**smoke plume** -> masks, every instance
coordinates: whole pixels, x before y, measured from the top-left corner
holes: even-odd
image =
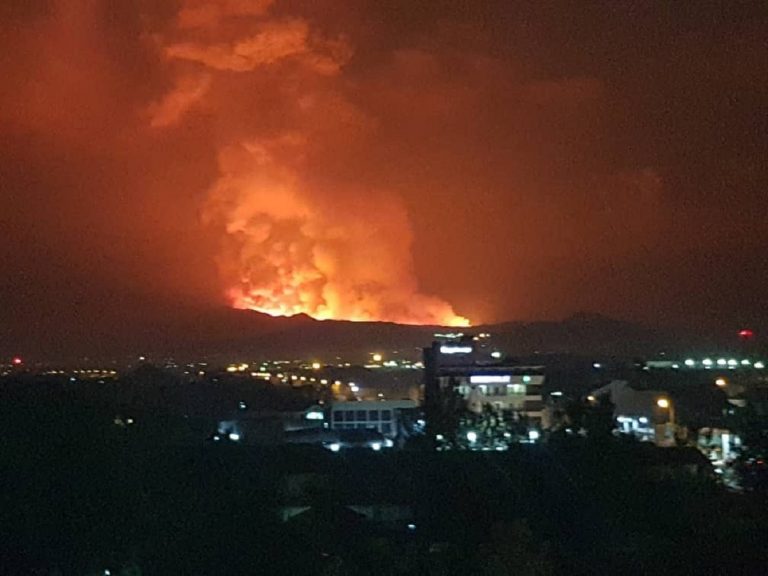
[[[331,184],[321,176],[328,171],[328,155],[337,163],[361,142],[375,137],[376,121],[360,110],[344,96],[343,68],[353,53],[345,38],[326,37],[301,18],[282,19],[270,15],[270,2],[241,0],[188,2],[179,12],[172,29],[160,40],[161,51],[176,78],[167,94],[149,107],[150,123],[155,128],[171,128],[198,109],[213,117],[218,136],[218,179],[211,187],[203,211],[204,223],[221,231],[222,241],[219,265],[231,305],[275,315],[307,314],[319,319],[371,320],[421,324],[466,325],[469,321],[456,315],[448,303],[419,292],[411,252],[413,236],[406,206],[396,194],[338,179]]]

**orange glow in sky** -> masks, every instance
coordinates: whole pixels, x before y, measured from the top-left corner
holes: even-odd
[[[768,322],[766,307],[748,288],[768,284],[768,228],[764,223],[768,141],[756,127],[768,89],[765,18],[757,17],[761,3],[696,3],[696,10],[644,2],[644,10],[542,9],[539,2],[442,2],[322,0],[162,0],[134,2],[79,0],[11,0],[0,7],[0,70],[9,90],[0,90],[0,239],[0,262],[7,273],[0,284],[0,354],[34,356],[55,346],[102,346],[96,330],[135,317],[136,340],[145,336],[139,321],[155,316],[196,321],[198,310],[239,308],[275,315],[305,314],[313,318],[454,326],[512,321],[555,321],[585,312],[653,325],[660,323],[756,344]]]
[[[314,310],[301,303],[301,294],[292,294],[287,297],[281,293],[266,294],[262,291],[255,290],[247,295],[240,290],[232,290],[230,294],[232,299],[232,307],[239,309],[247,309],[267,314],[274,317],[304,314],[319,320],[382,321],[389,321],[404,324],[434,324],[443,326],[464,327],[470,326],[469,319],[453,314],[452,311],[447,311],[441,316],[432,317],[426,320],[418,316],[412,317],[406,316],[381,317],[363,310],[349,315],[326,306]],[[294,297],[298,295],[298,303]]]

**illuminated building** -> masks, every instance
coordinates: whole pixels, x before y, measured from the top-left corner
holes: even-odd
[[[383,401],[336,402],[330,407],[330,427],[335,430],[356,429],[371,429],[379,432],[386,437],[394,438],[400,428],[404,411],[414,411],[418,404],[411,400],[385,400]]]
[[[525,366],[513,364],[501,359],[499,354],[480,339],[458,335],[451,338],[437,340],[428,348],[424,348],[424,375],[425,407],[428,429],[432,429],[431,423],[441,418],[445,400],[448,395],[457,393],[463,401],[467,412],[478,415],[488,408],[509,415],[512,419],[524,422],[531,431],[540,428],[543,408],[541,389],[544,379],[543,366]]]

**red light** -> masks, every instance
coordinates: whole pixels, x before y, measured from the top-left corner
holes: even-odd
[[[12,359],[12,363],[14,366],[18,366],[22,364],[23,362],[22,358],[18,357],[15,357]]]
[[[754,337],[754,332],[750,329],[743,329],[739,331],[739,337],[746,340],[751,339]]]

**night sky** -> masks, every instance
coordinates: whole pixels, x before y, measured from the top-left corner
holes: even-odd
[[[768,325],[765,291],[768,286],[768,5],[764,2],[594,2],[255,0],[48,0],[6,0],[0,7],[0,319],[5,340],[36,325],[150,314],[158,308],[230,305],[290,313],[307,311],[320,318],[378,319],[425,323],[463,316],[475,322],[561,318],[584,310],[654,325],[723,329]]]

